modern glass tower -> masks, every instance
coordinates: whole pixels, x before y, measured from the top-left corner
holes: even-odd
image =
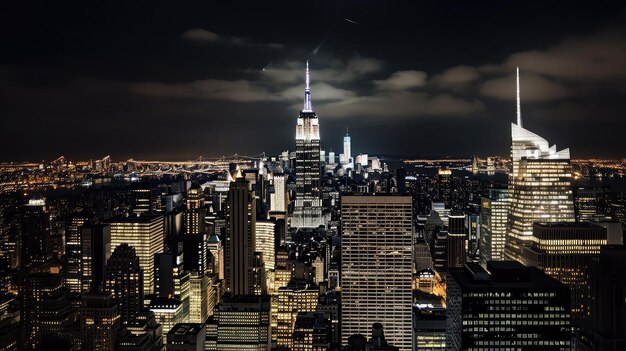
[[[505,254],[508,259],[519,260],[521,247],[528,244],[532,237],[534,222],[575,222],[573,198],[571,183],[571,169],[569,148],[557,151],[556,145],[550,146],[547,140],[522,127],[520,104],[519,73],[519,67],[517,73],[517,123],[511,123],[512,141],[511,151],[512,169],[509,178],[510,210],[508,218],[507,238]]]
[[[296,133],[296,193],[294,211],[291,220],[291,227],[298,228],[314,228],[324,224],[322,216],[322,209],[320,193],[320,174],[321,170],[320,153],[320,138],[318,117],[312,108],[311,101],[311,96],[308,63],[307,61],[306,76],[306,82],[303,108],[297,120]]]

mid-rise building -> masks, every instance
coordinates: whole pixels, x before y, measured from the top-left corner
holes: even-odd
[[[115,351],[118,328],[120,327],[120,317],[117,304],[114,297],[109,293],[90,292],[82,295],[82,302],[80,310],[82,348],[86,350]]]
[[[446,350],[461,350],[570,350],[572,346],[570,299],[569,288],[563,284],[534,267],[526,267],[515,261],[488,261],[486,270],[477,263],[466,263],[464,268],[450,269],[447,282],[447,329]]]
[[[342,343],[347,344],[349,337],[354,334],[367,335],[373,322],[380,322],[385,325],[387,339],[401,350],[410,350],[412,343],[412,237],[413,233],[412,197],[407,195],[348,195],[342,196],[341,209],[342,244],[341,248],[342,328]]]

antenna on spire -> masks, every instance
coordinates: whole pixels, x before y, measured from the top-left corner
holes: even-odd
[[[348,130],[348,126],[346,126],[346,136],[349,136]]]
[[[305,89],[304,100],[303,111],[311,112],[312,110],[311,104],[310,87],[309,67],[308,60],[306,62],[306,80]]]
[[[519,67],[517,67],[516,91],[517,107],[517,126],[522,127],[521,111],[520,98],[520,84],[519,71]]]

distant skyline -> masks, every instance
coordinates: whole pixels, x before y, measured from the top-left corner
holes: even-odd
[[[573,159],[589,157],[626,158],[626,62],[626,4],[620,1],[531,3],[520,1],[470,3],[458,1],[436,1],[396,3],[381,1],[350,1],[339,3],[330,0],[318,2],[226,3],[198,3],[108,2],[88,5],[82,2],[5,4],[0,12],[3,52],[0,56],[0,114],[4,131],[0,140],[0,161],[51,160],[61,155],[73,160],[96,159],[110,154],[114,161],[134,159],[193,159],[202,156],[277,154],[295,148],[295,123],[302,104],[305,61],[310,59],[312,104],[320,119],[322,148],[341,153],[344,131],[349,127],[354,155],[360,153],[433,157],[507,156],[510,150],[510,123],[515,121],[515,66],[521,67],[521,111],[526,128],[569,150]]]

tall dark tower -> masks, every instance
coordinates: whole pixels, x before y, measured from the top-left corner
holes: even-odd
[[[105,291],[112,294],[116,302],[120,307],[119,311],[122,324],[125,325],[134,319],[134,318],[141,310],[143,306],[144,295],[143,286],[143,272],[140,267],[139,258],[134,249],[126,244],[122,244],[115,248],[107,263],[106,270]]]
[[[320,151],[320,143],[319,122],[316,113],[312,110],[308,62],[307,60],[306,77],[306,82],[303,108],[298,117],[296,129],[296,192],[294,212],[291,221],[291,226],[296,228],[307,227],[314,228],[323,224],[320,190],[320,175],[321,170]]]
[[[256,249],[255,237],[256,217],[256,206],[254,192],[250,190],[250,184],[239,171],[234,182],[231,183],[229,191],[228,228],[228,234],[226,240],[226,279],[229,290],[233,296],[248,295],[254,295],[254,269],[254,253]]]

